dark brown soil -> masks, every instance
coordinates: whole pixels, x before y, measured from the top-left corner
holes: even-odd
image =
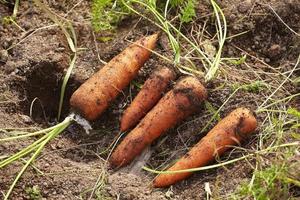
[[[139,166],[145,165],[161,169],[175,161],[203,137],[216,121],[209,125],[206,130],[202,130],[212,116],[211,112],[202,108],[193,116],[187,119],[160,138],[132,165],[116,171],[109,170],[104,164],[112,144],[119,136],[119,120],[123,111],[138,91],[137,87],[133,84],[119,96],[105,113],[93,125],[92,131],[88,136],[79,125],[72,125],[63,133],[49,144],[38,159],[34,163],[35,168],[30,167],[14,189],[11,199],[30,199],[26,189],[38,186],[42,196],[47,199],[88,199],[90,192],[84,192],[92,189],[101,173],[106,175],[99,199],[179,199],[204,199],[206,195],[204,188],[204,183],[209,182],[215,199],[226,199],[230,193],[234,191],[241,182],[251,177],[252,169],[245,160],[226,167],[196,173],[190,178],[175,185],[168,189],[152,189],[150,184],[154,177],[151,173],[141,170]],[[51,22],[44,13],[30,2],[21,1],[16,21],[24,31],[13,24],[1,23],[0,28],[0,128],[47,127],[55,123],[62,80],[70,61],[71,52],[60,29]],[[237,107],[243,106],[255,110],[275,88],[279,86],[283,79],[277,74],[288,72],[292,69],[300,52],[300,39],[279,20],[269,7],[270,5],[288,26],[299,33],[300,29],[300,4],[298,0],[244,1],[227,0],[219,2],[228,21],[228,35],[233,36],[247,30],[246,33],[228,40],[225,45],[222,57],[240,57],[247,54],[247,64],[235,65],[225,62],[216,79],[206,84],[209,95],[208,102],[216,109],[220,107],[232,93],[235,85],[249,83],[259,80],[267,83],[272,90],[265,89],[258,91],[240,90],[229,100],[221,111],[221,118]],[[63,111],[63,117],[67,116],[70,110],[68,100],[74,90],[103,65],[99,58],[107,62],[128,45],[128,40],[133,41],[141,36],[160,30],[145,20],[133,17],[123,21],[114,33],[113,40],[104,43],[96,40],[100,33],[94,35],[90,22],[90,1],[73,1],[49,1],[49,6],[57,14],[71,20],[78,38],[78,46],[85,49],[79,53],[74,70],[68,84]],[[7,191],[22,163],[17,163],[0,170],[0,197]],[[197,19],[183,30],[188,37],[192,26],[199,27],[200,32],[206,19],[210,19],[211,9],[208,3],[204,2],[197,7]],[[166,64],[158,57],[153,55],[140,72],[135,82],[141,85],[155,68]],[[33,141],[28,139],[0,144],[0,157],[16,152]],[[288,83],[275,95],[278,99],[300,92],[299,86]],[[0,3],[0,20],[12,14],[12,6]],[[162,35],[157,50],[161,54],[168,55],[168,46],[164,35]],[[250,149],[255,149],[257,138],[255,135],[242,145]],[[239,151],[235,150],[223,156],[233,158],[242,155]],[[300,98],[289,103],[300,108]],[[214,33],[214,26],[208,22],[207,31]],[[29,113],[31,102],[36,98],[31,117]],[[258,114],[259,124],[265,116]],[[77,2],[79,4],[64,16]],[[300,74],[299,68],[296,74]],[[3,130],[0,135],[4,135]]]

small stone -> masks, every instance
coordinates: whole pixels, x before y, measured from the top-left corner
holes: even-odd
[[[5,49],[1,50],[0,51],[0,62],[2,62],[6,63],[8,59],[8,54],[7,50],[3,50]]]
[[[269,58],[265,58],[265,62],[268,63],[270,63],[270,59]]]
[[[21,118],[24,123],[31,123],[32,121],[32,119],[27,115],[20,114],[19,117]]]
[[[16,68],[13,72],[15,75],[19,73],[20,70]]]
[[[206,54],[210,57],[214,57],[216,53],[217,49],[216,48],[212,43],[210,40],[205,40],[203,43],[203,47]]]
[[[173,192],[169,190],[169,191],[166,192],[165,195],[166,198],[171,199],[174,195],[174,193]]]

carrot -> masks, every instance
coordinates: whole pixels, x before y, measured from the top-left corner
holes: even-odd
[[[174,171],[187,169],[199,167],[204,166],[210,162],[214,160],[215,156],[222,155],[225,151],[229,149],[231,145],[239,144],[243,139],[251,133],[255,131],[257,124],[256,118],[253,115],[248,109],[244,108],[238,108],[232,112],[226,117],[219,122],[208,134],[204,137],[183,157],[172,166],[166,171]],[[165,187],[173,184],[188,177],[193,173],[189,172],[181,172],[183,173],[178,173],[162,174],[156,177],[153,183],[154,187]]]
[[[143,118],[150,109],[158,102],[162,95],[162,94],[167,88],[171,81],[175,79],[176,76],[174,71],[169,68],[165,67],[161,67],[154,72],[146,81],[143,86],[141,90],[138,94],[134,99],[129,107],[125,111],[121,119],[121,131],[125,131],[135,126],[141,118]]]
[[[141,154],[142,150],[149,145],[164,132],[168,129],[172,127],[180,121],[195,112],[203,100],[207,98],[207,94],[206,90],[199,80],[193,77],[186,77],[178,82],[173,89],[166,94],[147,114],[141,121],[125,138],[117,147],[113,153],[110,159],[110,163],[112,167],[120,167],[125,165],[132,161],[137,155]]]
[[[73,94],[70,100],[70,103],[73,109],[81,114],[85,118],[89,120],[94,120],[100,116],[102,112],[106,109],[111,101],[115,99],[122,89],[128,85],[133,78],[137,75],[138,71],[149,58],[151,52],[148,50],[154,48],[159,34],[153,34],[153,35],[146,37],[140,39],[133,44],[128,47],[115,57],[96,73],[78,88]]]

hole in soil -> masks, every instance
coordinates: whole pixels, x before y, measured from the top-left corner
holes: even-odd
[[[26,82],[22,84],[25,90],[26,100],[22,103],[21,108],[26,115],[30,115],[30,107],[33,101],[32,112],[32,117],[35,121],[40,122],[45,122],[54,121],[57,117],[61,86],[64,74],[62,68],[57,63],[47,62],[40,62],[35,64],[30,71],[26,73]],[[68,86],[65,93],[64,103],[62,111],[62,117],[68,116],[70,106],[69,103],[69,99],[73,92],[78,87],[80,83],[75,81],[74,79],[70,78],[68,82]]]

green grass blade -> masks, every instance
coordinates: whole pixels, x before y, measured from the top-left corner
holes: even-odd
[[[69,68],[68,68],[65,76],[64,77],[63,82],[61,88],[59,104],[58,113],[57,119],[60,120],[61,114],[64,98],[64,96],[67,84],[70,77],[71,73],[72,72],[75,65],[75,64],[77,57],[77,53],[74,53],[74,55],[71,61]]]
[[[0,138],[0,143],[3,142],[5,142],[13,140],[25,138],[39,135],[50,131],[62,125],[58,124],[57,125],[44,129],[31,133],[24,134],[10,137],[4,138]]]
[[[44,136],[30,145],[23,149],[17,153],[0,162],[0,168],[1,168],[24,156],[28,154],[37,148],[38,145],[47,138],[47,135]]]
[[[19,6],[19,0],[15,0],[15,2],[12,16],[14,20],[16,18]]]
[[[47,137],[43,137],[44,140],[37,145],[35,145],[35,149],[36,147],[37,149],[31,157],[26,163],[16,177],[10,187],[8,191],[5,195],[4,200],[7,200],[9,197],[16,184],[23,174],[28,167],[36,158],[40,153],[48,142],[50,141],[63,131],[70,125],[72,121],[72,117],[68,117],[61,123],[59,124],[61,125],[51,131],[46,135],[45,136]]]
[[[216,3],[214,0],[211,0],[211,3],[213,7],[215,15],[216,15],[217,23],[216,27],[218,33],[217,33],[219,44],[219,48],[212,64],[207,72],[206,76],[205,77],[205,81],[208,82],[214,78],[219,68],[219,66],[221,62],[221,56],[223,47],[226,40],[227,26],[227,24],[226,19],[222,10]],[[223,23],[223,29],[225,30],[222,30],[222,25]],[[221,19],[220,20],[220,15],[221,15]]]
[[[263,107],[271,98],[272,97],[277,93],[280,88],[281,90],[281,88],[289,79],[296,70],[300,62],[300,53],[297,60],[297,61],[295,65],[292,70],[288,75],[282,82],[272,93],[272,94],[269,95],[263,103],[259,106],[257,110],[261,110]],[[267,107],[266,105],[265,108]]]

